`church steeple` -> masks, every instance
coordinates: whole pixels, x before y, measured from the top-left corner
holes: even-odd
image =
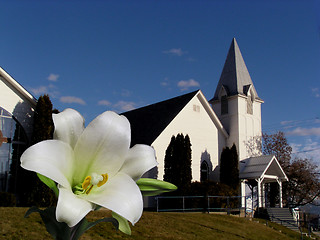
[[[260,100],[256,91],[245,63],[242,56],[241,52],[235,38],[233,38],[231,45],[229,49],[227,57],[221,74],[220,79],[218,84],[213,98],[211,101],[218,100],[220,92],[223,91],[225,92],[227,96],[240,95],[238,94],[247,96],[249,90],[252,92],[254,99]]]
[[[237,147],[240,160],[252,156],[246,144],[249,141],[262,135],[261,128],[261,105],[264,101],[259,98],[250,76],[250,75],[244,61],[238,45],[235,39],[233,39],[230,47],[228,53],[213,99],[210,102],[215,112],[229,135],[225,144],[230,147],[235,143]]]

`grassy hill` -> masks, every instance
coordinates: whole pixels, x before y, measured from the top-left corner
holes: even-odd
[[[301,235],[276,224],[270,223],[266,227],[265,220],[256,221],[238,217],[221,215],[198,213],[164,213],[144,212],[142,218],[136,225],[132,227],[132,235],[128,236],[118,231],[109,223],[101,223],[89,230],[82,236],[81,240],[120,239],[182,239],[186,240],[193,239],[216,239],[221,240],[226,239],[230,240],[243,239],[262,240],[266,239],[278,240],[301,239]],[[46,233],[46,230],[38,213],[32,213],[28,219],[23,217],[28,208],[10,208],[0,207],[0,240],[15,240],[19,239],[28,240],[34,239],[38,240],[45,239],[51,239],[50,235]],[[90,221],[105,217],[110,214],[107,210],[102,210],[88,214],[88,220]],[[310,239],[305,237],[304,239]]]

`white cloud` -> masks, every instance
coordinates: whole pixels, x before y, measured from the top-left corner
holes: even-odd
[[[320,165],[319,159],[320,151],[320,143],[317,141],[313,139],[309,138],[308,140],[307,138],[303,144],[290,144],[290,145],[292,148],[293,157],[303,158],[307,158],[312,160],[318,165]]]
[[[125,101],[121,100],[115,103],[113,103],[107,100],[100,100],[98,103],[98,105],[110,107],[109,108],[114,110],[112,111],[120,112],[124,112],[128,111],[133,110],[136,108],[136,103],[135,103],[131,101]]]
[[[47,85],[49,86],[40,86],[36,88],[30,88],[31,93],[37,97],[41,95],[47,94],[51,97],[55,98],[56,97],[60,94],[58,90],[57,91],[57,87],[52,84]]]
[[[128,111],[132,110],[136,108],[136,104],[134,102],[128,101],[121,101],[123,100],[119,101],[115,104],[114,105],[115,108],[122,111]]]
[[[100,100],[98,103],[98,105],[106,106],[110,106],[111,104],[112,103],[107,100]]]
[[[290,143],[290,145],[292,148],[292,153],[296,153],[299,152],[302,146],[302,144],[294,143]]]
[[[86,105],[85,101],[82,99],[77,97],[71,96],[62,96],[64,97],[60,97],[60,102],[67,103],[74,103],[82,105]]]
[[[122,89],[121,92],[121,96],[126,97],[127,97],[131,96],[132,92],[126,89]]]
[[[188,57],[186,60],[186,61],[191,62],[196,62],[198,60],[192,57]]]
[[[291,131],[286,132],[287,135],[296,136],[320,136],[320,128],[304,128],[298,127]]]
[[[189,89],[191,87],[198,87],[200,86],[199,82],[198,82],[193,79],[188,79],[190,80],[183,80],[179,81],[177,85],[180,89],[181,91],[185,91]]]
[[[46,78],[50,81],[56,82],[58,80],[59,76],[58,74],[54,74],[52,73]]]
[[[35,95],[39,95],[37,96],[41,95],[49,93],[48,92],[48,87],[46,86],[40,86],[37,88],[30,88],[30,91]]]
[[[283,125],[288,125],[294,123],[294,121],[293,120],[290,120],[286,121],[281,121],[280,124]]]
[[[319,88],[312,88],[311,91],[312,91],[312,95],[316,97],[316,98],[320,98],[320,93]]]
[[[188,53],[187,51],[182,51],[182,49],[180,48],[171,48],[173,49],[163,51],[163,53],[176,56],[181,56]]]
[[[169,78],[167,77],[166,76],[162,82],[160,82],[160,85],[164,87],[165,87],[169,85]]]

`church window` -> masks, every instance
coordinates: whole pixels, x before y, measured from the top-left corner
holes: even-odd
[[[228,114],[228,101],[227,96],[222,96],[221,99],[221,115]]]
[[[204,160],[201,164],[201,171],[200,180],[201,182],[206,181],[210,180],[209,179],[209,170],[208,163],[205,161]]]
[[[247,113],[249,114],[253,114],[253,101],[250,95],[249,97],[248,95],[247,100]]]

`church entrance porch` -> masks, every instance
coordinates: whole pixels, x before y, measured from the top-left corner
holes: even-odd
[[[239,176],[241,180],[241,189],[242,201],[242,206],[245,206],[246,204],[245,196],[247,196],[246,187],[247,185],[251,192],[251,199],[252,209],[257,208],[266,207],[270,207],[270,201],[267,201],[271,198],[268,195],[268,191],[272,184],[278,185],[278,201],[277,205],[281,208],[283,207],[282,198],[282,182],[289,181],[287,177],[276,158],[272,155],[263,155],[261,156],[248,158],[240,161],[239,170]]]

